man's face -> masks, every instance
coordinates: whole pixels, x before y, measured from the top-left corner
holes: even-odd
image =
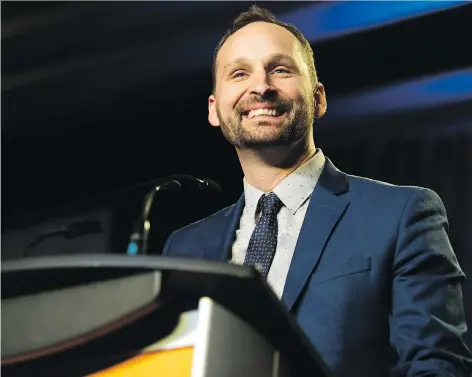
[[[209,121],[214,126],[220,126],[225,137],[234,147],[251,149],[280,145],[291,145],[311,135],[314,115],[314,85],[311,81],[308,67],[300,42],[287,30],[277,25],[263,22],[255,22],[244,27],[228,38],[220,50],[217,59],[215,94],[209,97]]]

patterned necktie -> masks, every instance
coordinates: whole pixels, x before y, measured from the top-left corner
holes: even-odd
[[[257,206],[262,209],[262,214],[255,227],[250,239],[244,262],[245,266],[253,266],[259,271],[262,276],[267,276],[276,250],[278,230],[277,215],[283,204],[276,194],[272,192],[262,196]]]

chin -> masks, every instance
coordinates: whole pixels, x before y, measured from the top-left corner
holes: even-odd
[[[275,147],[292,145],[295,141],[285,138],[287,137],[268,137],[264,138],[251,138],[253,139],[243,141],[241,144],[247,148],[252,148],[256,149],[261,148]]]

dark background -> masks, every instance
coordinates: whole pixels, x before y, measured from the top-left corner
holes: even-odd
[[[49,230],[79,219],[99,219],[105,232],[72,240],[48,239],[31,251],[34,255],[87,252],[124,253],[128,237],[148,186],[129,187],[171,174],[186,173],[214,179],[222,185],[224,194],[216,198],[197,195],[158,197],[153,211],[152,252],[158,255],[169,232],[234,202],[242,192],[242,174],[234,151],[207,122],[207,98],[211,90],[211,66],[213,49],[235,16],[252,4],[243,2],[66,2],[2,2],[2,259],[18,258],[30,240]],[[445,202],[450,222],[450,238],[462,266],[468,275],[472,275],[472,85],[470,71],[448,85],[422,84],[422,80],[471,68],[472,5],[456,6],[452,3],[437,11],[412,17],[385,19],[372,27],[329,34],[343,15],[335,3],[267,2],[257,4],[266,7],[283,19],[307,26],[305,9],[321,14],[329,8],[331,15],[325,22],[311,25],[316,29],[309,38],[313,45],[319,76],[326,88],[328,99],[328,114],[315,125],[315,143],[343,171],[396,184],[425,186],[434,189]],[[359,3],[359,9],[348,14],[348,20],[375,8],[377,3]],[[472,313],[472,285],[468,280],[465,291],[469,317]]]

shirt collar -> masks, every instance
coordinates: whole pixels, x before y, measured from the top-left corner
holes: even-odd
[[[316,153],[307,161],[300,166],[275,187],[273,191],[279,198],[287,208],[293,216],[296,212],[311,195],[315,187],[320,175],[325,162],[325,157],[321,149],[317,149]],[[255,215],[259,200],[264,192],[251,185],[245,179],[243,180],[244,188],[245,202],[246,208],[249,212]]]

